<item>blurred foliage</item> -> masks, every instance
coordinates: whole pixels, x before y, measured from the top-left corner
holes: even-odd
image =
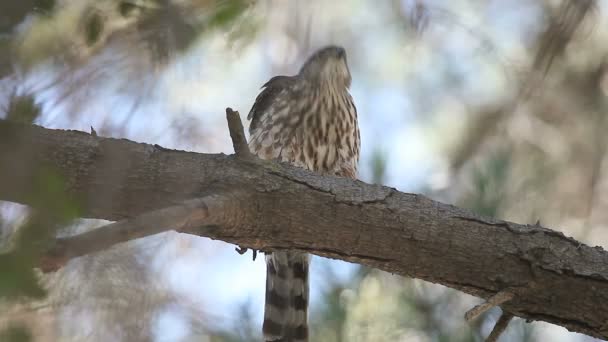
[[[509,200],[505,196],[505,186],[508,186],[507,179],[507,175],[510,157],[508,152],[502,151],[493,155],[482,165],[478,167],[472,172],[471,176],[473,183],[473,189],[471,194],[465,198],[465,202],[462,206],[468,208],[481,215],[492,217],[497,217],[502,203]]]
[[[55,5],[55,0],[21,0],[19,1],[3,1],[0,5],[0,35],[13,32],[14,28],[23,21],[28,14],[35,13],[50,13],[53,9]]]
[[[38,283],[38,278],[32,267],[34,266],[29,258],[23,255],[23,249],[20,254],[6,253],[0,254],[0,298],[16,300],[22,297],[43,298],[47,293],[42,289]]]
[[[8,328],[7,327],[4,331],[0,331],[0,341],[11,342],[27,342],[32,341],[32,337],[28,329],[22,326],[12,326]]]
[[[26,299],[40,300],[45,298],[47,291],[42,285],[39,272],[35,269],[39,258],[47,249],[54,240],[59,229],[78,217],[77,204],[65,195],[65,182],[53,169],[41,168],[38,176],[31,180],[36,183],[36,193],[29,194],[32,205],[25,221],[10,238],[7,250],[0,253],[0,303],[22,302]],[[8,327],[5,331],[0,332],[12,340],[29,340],[29,332],[23,328]],[[5,317],[10,324],[11,317]]]
[[[244,0],[236,0],[232,1],[226,1],[220,4],[215,14],[209,21],[209,27],[217,26],[221,27],[229,25],[235,21],[243,12],[247,7],[248,3]]]
[[[250,1],[240,0],[214,0],[186,2],[163,0],[132,0],[91,2],[67,0],[55,6],[53,2],[43,1],[39,4],[20,7],[22,16],[29,15],[32,20],[28,31],[12,33],[12,52],[7,56],[14,56],[11,62],[23,68],[32,68],[41,63],[49,61],[68,63],[73,66],[82,65],[108,47],[121,45],[128,58],[145,58],[155,63],[167,63],[170,54],[187,50],[199,35],[216,28],[223,29],[230,28],[250,5]],[[16,20],[6,24],[5,32],[13,32],[13,28],[22,21]]]
[[[38,278],[34,270],[37,264],[38,258],[47,249],[54,239],[58,229],[78,217],[77,204],[65,195],[64,181],[57,173],[50,169],[42,169],[39,176],[35,178],[37,193],[30,194],[33,205],[25,222],[16,232],[10,242],[10,247],[8,251],[0,254],[0,298],[18,299],[22,296],[38,298],[42,298],[46,293],[38,283]]]
[[[91,46],[98,42],[102,33],[104,29],[104,21],[99,13],[93,12],[88,17],[85,21],[84,27],[85,35],[85,41],[86,45]]]
[[[372,182],[375,184],[383,184],[386,177],[386,171],[387,157],[388,159],[387,153],[377,148],[372,155],[371,161],[372,167]]]
[[[9,101],[5,119],[11,121],[25,124],[27,123],[31,124],[40,116],[41,112],[40,106],[36,102],[35,98],[32,94],[24,95],[17,95],[13,93]]]

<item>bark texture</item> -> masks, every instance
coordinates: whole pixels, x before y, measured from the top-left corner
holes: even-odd
[[[76,131],[54,130],[0,121],[0,200],[29,204],[37,172],[41,167],[54,169],[64,177],[67,192],[80,202],[82,217],[115,220],[127,219],[193,199],[225,194],[222,201],[231,205],[204,207],[204,214],[215,218],[208,226],[187,228],[186,232],[261,250],[297,249],[319,255],[363,264],[390,272],[445,285],[488,300],[501,291],[513,292],[513,298],[500,305],[507,313],[527,319],[545,321],[599,338],[608,339],[608,254],[600,247],[590,247],[551,229],[484,218],[460,208],[430,200],[424,196],[399,192],[394,189],[336,177],[322,176],[297,168],[251,158],[170,150],[158,146],[117,139],[99,137]],[[136,237],[147,235],[130,232]]]

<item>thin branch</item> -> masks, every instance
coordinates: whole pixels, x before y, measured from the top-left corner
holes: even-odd
[[[243,199],[245,195],[241,194],[237,196],[213,195],[198,199],[193,199],[185,201],[181,204],[145,213],[130,219],[112,223],[85,233],[65,238],[59,238],[41,259],[39,263],[41,269],[45,272],[55,271],[63,266],[70,260],[77,257],[105,250],[117,244],[171,230],[182,232],[189,232],[196,227],[199,234],[203,226],[229,224],[226,220],[225,212],[229,207],[228,203],[232,201],[236,197]]]
[[[506,312],[503,312],[498,320],[495,325],[492,331],[485,341],[488,342],[497,342],[500,337],[504,331],[505,331],[513,317],[514,316]]]
[[[486,312],[492,308],[500,305],[510,300],[514,297],[514,292],[506,290],[508,291],[500,291],[495,295],[489,298],[486,302],[476,306],[471,309],[465,313],[465,317],[466,321],[470,322],[474,320],[482,314]]]
[[[568,0],[562,2],[561,6],[555,18],[551,20],[546,30],[542,35],[540,39],[540,45],[533,64],[534,68],[542,73],[543,77],[546,76],[555,58],[563,54],[568,44],[572,39],[575,33],[591,10],[597,5],[595,0]]]

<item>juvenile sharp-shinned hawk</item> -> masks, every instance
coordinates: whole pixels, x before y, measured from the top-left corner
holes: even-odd
[[[310,57],[295,76],[276,76],[266,83],[258,96],[248,116],[250,120],[250,148],[259,158],[278,160],[324,174],[356,178],[360,141],[356,109],[348,90],[352,81],[344,48],[331,46],[319,50]],[[266,255],[267,271],[265,307],[263,333],[266,341],[308,341],[307,311],[309,290],[308,277],[309,255],[299,251],[280,251]]]

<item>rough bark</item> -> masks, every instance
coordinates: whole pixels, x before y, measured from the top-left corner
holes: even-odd
[[[608,254],[600,247],[592,248],[553,230],[480,217],[466,210],[430,200],[424,196],[399,192],[394,189],[336,177],[322,176],[293,167],[250,158],[169,150],[156,145],[143,144],[121,139],[103,138],[76,131],[57,130],[0,122],[0,183],[0,199],[27,204],[34,186],[32,180],[40,167],[56,169],[65,178],[67,192],[81,203],[81,217],[115,220],[126,219],[193,199],[220,193],[232,193],[230,209],[222,212],[221,224],[189,229],[191,233],[261,250],[293,248],[324,256],[363,264],[390,272],[441,284],[487,299],[502,291],[513,292],[514,298],[500,305],[505,312],[525,319],[546,321],[599,338],[608,337]]]

